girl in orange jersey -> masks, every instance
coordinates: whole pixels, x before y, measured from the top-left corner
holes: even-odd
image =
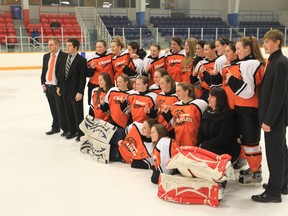
[[[214,71],[214,67],[215,61],[217,57],[215,50],[215,43],[211,41],[206,43],[204,46],[204,49],[205,59],[201,61],[196,65],[195,70],[193,73],[192,82],[194,85],[201,86],[202,90],[203,90],[202,94],[200,98],[206,101],[207,101],[208,95],[211,88],[221,86],[222,82],[222,78],[220,73],[216,74]]]
[[[123,103],[126,99],[129,93],[131,92],[132,86],[128,75],[124,74],[120,74],[117,78],[117,87],[114,87],[110,89],[105,97],[105,100],[103,104],[101,104],[101,108],[104,113],[110,112],[111,119],[111,123],[116,126],[121,128],[125,128],[127,126],[129,119],[129,115],[127,115],[121,111],[121,103]]]
[[[260,184],[262,180],[261,170],[262,152],[259,144],[260,138],[260,127],[258,119],[258,99],[257,88],[260,84],[263,74],[265,62],[261,52],[258,40],[254,37],[242,37],[236,44],[236,52],[240,60],[237,64],[239,68],[231,69],[226,73],[226,82],[235,95],[234,98],[234,104],[237,124],[242,146],[243,146],[246,156],[247,161],[249,166],[249,170],[240,171],[239,183],[244,184]]]
[[[221,37],[215,40],[215,50],[216,52],[219,57],[215,60],[214,69],[215,74],[220,73],[221,75],[223,67],[226,64],[227,60],[225,55],[225,51],[226,47],[232,42],[227,38],[223,37]]]
[[[128,43],[127,48],[128,52],[130,56],[130,59],[127,66],[126,64],[122,72],[128,75],[133,85],[135,84],[135,81],[138,76],[141,76],[144,66],[143,60],[138,55],[140,51],[140,47],[138,43],[133,41]],[[146,53],[144,50],[142,50],[141,55],[143,55],[143,51],[145,52],[145,54],[144,54],[146,57]]]
[[[152,126],[158,122],[153,119],[146,119],[143,123],[135,122],[127,128],[127,134],[124,140],[118,140],[118,148],[122,161],[131,165],[132,168],[151,169],[151,167],[154,163],[153,154],[153,149],[154,147],[152,143],[150,135]]]
[[[169,137],[168,136],[167,130],[165,126],[161,124],[156,124],[152,126],[151,131],[151,139],[155,147],[153,152],[155,160],[155,165],[152,167],[153,173],[151,177],[151,182],[157,184],[159,179],[160,173],[164,173],[171,174],[173,173],[173,170],[169,170],[165,168],[168,162],[173,155],[177,153],[176,148],[179,147],[178,143],[173,139]]]
[[[168,75],[168,73],[166,69],[162,68],[158,68],[154,73],[154,84],[152,84],[149,88],[149,90],[156,93],[157,94],[161,92],[162,91],[160,87],[160,81],[161,77],[165,76],[163,75]]]
[[[114,81],[114,74],[112,68],[111,60],[113,56],[111,50],[107,50],[107,45],[106,41],[102,40],[98,40],[96,43],[96,53],[94,53],[90,56],[87,59],[88,67],[87,76],[91,78],[90,79],[88,83],[88,104],[90,105],[91,98],[91,94],[93,89],[99,86],[98,81],[98,77],[100,73],[107,72],[110,76],[112,81],[113,79]]]
[[[172,107],[170,111],[162,115],[165,117],[166,121],[170,120],[170,124],[174,127],[176,141],[182,146],[194,146],[196,145],[198,130],[203,112],[207,108],[207,104],[204,100],[200,99],[195,99],[194,87],[190,84],[182,82],[177,85],[176,89],[176,93],[180,101],[176,102]]]
[[[119,75],[123,73],[123,69],[127,66],[130,60],[130,55],[128,52],[128,50],[123,50],[125,46],[125,44],[121,37],[117,35],[115,38],[111,43],[111,50],[114,55],[112,59],[112,66],[114,74],[114,80],[116,80]]]
[[[150,118],[156,118],[157,113],[156,110],[156,100],[157,94],[148,90],[148,88],[149,80],[148,78],[144,76],[141,76],[136,79],[136,91],[131,92],[127,97],[126,101],[123,103],[121,103],[121,110],[127,114],[130,113],[132,118],[133,123],[134,121],[142,123],[147,119]]]
[[[182,41],[180,37],[173,37],[171,41],[171,50],[165,54],[165,68],[168,72],[171,77],[177,82],[181,82],[182,80],[182,62],[184,58],[185,54],[185,52],[182,45]]]
[[[174,80],[168,75],[164,75],[160,80],[160,85],[162,92],[160,92],[157,96],[156,100],[158,111],[158,116],[157,121],[165,126],[168,131],[169,135],[169,137],[174,138],[175,138],[175,135],[173,127],[171,126],[169,121],[167,122],[164,116],[169,110],[171,110],[172,105],[178,101],[180,101],[179,100],[176,94],[176,84]]]
[[[193,61],[195,54],[196,45],[197,41],[195,38],[188,38],[185,43],[184,49],[185,51],[185,56],[182,62],[182,82],[185,82],[190,83],[190,77],[193,71]]]
[[[150,81],[149,86],[153,85],[155,83],[154,80],[154,74],[156,70],[160,68],[164,68],[164,64],[165,54],[162,50],[161,52],[161,47],[159,44],[155,43],[153,43],[150,48],[150,55],[148,56],[144,59],[144,66],[143,75],[148,75]]]
[[[110,90],[113,86],[110,76],[107,72],[106,72],[99,74],[98,79],[99,87],[95,88],[92,92],[91,103],[89,113],[89,115],[93,116],[93,117],[107,121],[109,120],[109,115],[102,111],[100,105],[105,102],[104,101],[106,93]]]

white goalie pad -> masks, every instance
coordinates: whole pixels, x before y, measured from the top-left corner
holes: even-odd
[[[219,200],[223,199],[224,194],[219,184],[220,183],[205,180],[197,178],[191,178],[161,173],[159,180],[158,189],[158,197],[166,201],[179,203],[186,204],[205,204],[214,207],[219,206]]]
[[[104,143],[94,140],[92,140],[92,145],[90,151],[89,150],[89,155],[96,161],[102,163],[107,164],[109,163],[110,145],[106,143]]]
[[[84,119],[79,126],[79,127],[83,132],[87,137],[87,135],[92,138],[96,140],[98,140],[104,143],[109,143],[111,139],[117,128],[111,124],[105,121],[95,118],[94,118],[91,116],[87,115]]]
[[[227,154],[219,155],[213,153],[204,149],[199,148],[194,146],[182,146],[177,149],[178,153],[172,157],[167,165],[166,169],[178,169],[180,173],[184,176],[189,177],[195,177],[204,179],[209,181],[213,181],[220,182],[230,179],[234,179],[234,171],[230,161],[231,160],[231,156]]]
[[[88,154],[92,147],[92,143],[91,138],[90,140],[88,136],[82,136],[81,139],[82,144],[81,144],[80,148],[80,152],[86,154]]]

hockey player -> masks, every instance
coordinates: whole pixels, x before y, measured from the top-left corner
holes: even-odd
[[[171,77],[177,82],[181,82],[182,80],[182,62],[184,58],[185,54],[185,52],[183,48],[182,41],[180,37],[173,37],[171,41],[171,50],[165,54],[165,68],[168,72]]]
[[[239,66],[235,70],[231,70],[226,73],[226,82],[235,95],[234,100],[235,111],[238,130],[242,145],[244,149],[249,167],[249,169],[240,172],[239,183],[243,185],[250,184],[260,184],[262,180],[261,170],[262,152],[261,148],[259,144],[260,138],[260,129],[258,117],[258,86],[259,86],[263,76],[265,62],[261,52],[258,40],[254,36],[250,37],[242,37],[236,44],[236,52],[240,60],[237,64]]]
[[[159,44],[155,43],[153,43],[150,48],[150,55],[144,58],[144,66],[143,75],[147,75],[149,77],[150,83],[149,81],[149,86],[153,85],[155,83],[154,80],[154,75],[155,71],[161,68],[165,68],[164,67],[165,54],[164,51],[161,51],[161,47]]]
[[[154,84],[152,84],[149,88],[149,90],[156,93],[157,94],[159,94],[161,91],[160,85],[160,81],[161,77],[165,76],[163,75],[168,75],[168,73],[166,69],[162,68],[158,68],[154,73]]]
[[[195,38],[188,38],[185,43],[184,49],[185,51],[185,56],[182,62],[182,82],[185,82],[190,83],[190,77],[192,73],[194,68],[193,66],[193,62],[195,54],[196,45],[197,41]]]
[[[99,86],[98,79],[99,74],[106,72],[109,74],[112,81],[114,80],[114,73],[112,69],[111,58],[112,60],[113,54],[109,48],[107,51],[107,45],[106,41],[102,40],[98,40],[96,43],[96,53],[94,53],[90,56],[89,56],[87,60],[88,66],[87,76],[91,78],[90,79],[88,83],[88,104],[90,105],[91,98],[91,94],[93,89]]]

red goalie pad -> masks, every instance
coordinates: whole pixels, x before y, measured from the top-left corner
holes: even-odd
[[[204,180],[196,178],[191,179],[186,177],[169,175],[167,174],[161,173],[159,180],[158,189],[158,197],[166,201],[174,202],[184,204],[205,204],[214,207],[219,206],[219,200],[223,198],[223,193],[220,187],[219,183]]]
[[[218,182],[226,179],[226,177],[231,178],[229,177],[233,176],[233,171],[230,160],[231,160],[231,156],[227,154],[219,155],[213,153],[204,149],[193,146],[182,146],[177,149],[178,153],[171,158],[167,166],[167,169],[178,169],[183,176],[190,177],[196,177],[208,180],[209,181],[214,181]]]

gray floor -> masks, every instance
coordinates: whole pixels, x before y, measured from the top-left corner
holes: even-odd
[[[167,216],[190,215],[200,216],[205,215],[231,215],[235,216],[250,215],[286,215],[288,210],[288,196],[283,196],[282,204],[265,204],[255,203],[250,200],[251,195],[261,193],[263,189],[255,187],[241,187],[234,181],[230,181],[227,186],[225,199],[218,208],[214,208],[203,205],[184,205],[166,202],[157,197],[157,186],[150,183],[150,171],[132,169],[127,165],[120,163],[113,163],[106,165],[95,162],[87,155],[80,154],[79,144],[71,140],[66,140],[59,135],[47,136],[44,132],[50,129],[51,119],[47,101],[40,85],[40,70],[32,71],[0,71],[0,128],[1,140],[0,163],[0,216],[86,216],[105,215],[134,216],[163,215]],[[263,171],[264,182],[267,181],[268,172],[264,154]]]

